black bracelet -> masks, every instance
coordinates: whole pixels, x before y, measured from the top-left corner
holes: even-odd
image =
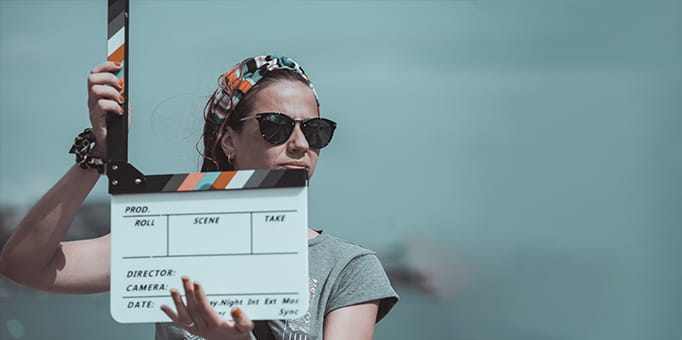
[[[95,136],[91,128],[87,128],[75,138],[74,143],[69,152],[76,155],[76,163],[83,169],[95,168],[101,175],[104,171],[104,160],[98,157],[91,155],[92,150],[96,144]]]

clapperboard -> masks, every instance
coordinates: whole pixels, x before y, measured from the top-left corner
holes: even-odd
[[[254,170],[158,175],[144,175],[128,162],[128,118],[127,105],[129,86],[128,30],[129,0],[109,0],[108,31],[108,60],[121,63],[123,67],[117,75],[125,84],[123,115],[107,114],[108,175],[111,198],[111,263],[110,308],[113,318],[120,323],[167,322],[171,320],[159,309],[162,304],[174,306],[168,290],[175,288],[184,295],[180,276],[187,276],[201,283],[213,308],[221,315],[229,319],[232,307],[239,307],[253,320],[300,318],[308,308],[307,198],[307,172],[303,170]]]

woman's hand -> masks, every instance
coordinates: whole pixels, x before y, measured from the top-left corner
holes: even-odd
[[[164,305],[160,308],[165,312],[175,325],[188,331],[193,334],[200,336],[208,340],[220,339],[251,340],[250,332],[254,327],[253,323],[238,307],[231,310],[232,321],[226,320],[220,317],[210,305],[200,284],[196,282],[192,283],[188,277],[183,276],[182,280],[185,292],[186,300],[186,305],[182,300],[181,296],[177,290],[171,288],[171,296],[176,307],[177,313],[169,307]]]
[[[107,111],[121,114],[124,112],[120,105],[126,100],[122,97],[123,89],[123,82],[118,79],[113,73],[120,71],[121,66],[111,62],[106,62],[91,70],[88,79],[88,105],[92,127],[96,137],[96,144],[94,153],[99,156],[105,158],[106,152],[106,115]]]

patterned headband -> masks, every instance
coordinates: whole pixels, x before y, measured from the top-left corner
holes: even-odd
[[[214,118],[218,129],[229,115],[231,110],[236,107],[243,96],[249,91],[268,73],[275,70],[282,69],[290,70],[295,72],[301,76],[312,90],[319,110],[319,102],[317,94],[313,85],[299,64],[289,57],[267,55],[247,59],[219,77],[218,86],[214,93],[210,111]]]

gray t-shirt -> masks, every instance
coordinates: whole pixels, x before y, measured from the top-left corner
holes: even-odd
[[[375,300],[380,300],[377,322],[383,318],[398,301],[398,296],[391,286],[388,278],[376,254],[370,250],[354,243],[337,238],[323,232],[309,241],[309,291],[310,309],[302,318],[290,320],[268,320],[267,324],[276,339],[300,339],[311,340],[322,339],[324,318],[326,314],[338,308]],[[176,327],[171,323],[157,323],[155,340],[202,339]]]

